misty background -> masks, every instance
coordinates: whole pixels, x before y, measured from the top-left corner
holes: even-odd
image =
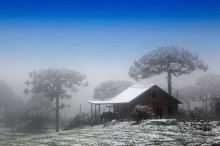
[[[82,112],[88,112],[90,107],[87,101],[93,99],[93,90],[102,82],[110,80],[123,80],[132,82],[135,84],[148,84],[153,83],[166,89],[167,85],[166,74],[164,74],[137,82],[128,76],[128,71],[133,62],[154,49],[163,46],[176,46],[187,49],[191,52],[197,54],[209,67],[208,72],[196,71],[189,75],[185,75],[172,79],[172,84],[174,88],[178,89],[187,85],[194,85],[197,78],[203,75],[212,73],[216,74],[220,74],[219,62],[220,44],[219,40],[220,36],[220,11],[218,8],[219,4],[211,5],[206,1],[199,3],[192,2],[182,5],[181,2],[160,3],[160,7],[154,2],[145,3],[141,1],[134,4],[134,1],[122,2],[113,1],[110,5],[108,3],[95,1],[90,3],[76,2],[64,1],[66,2],[57,1],[49,4],[41,1],[26,2],[24,1],[20,2],[16,1],[11,1],[14,5],[9,4],[6,0],[1,2],[0,9],[0,78],[6,82],[13,90],[17,98],[27,101],[32,95],[27,95],[23,93],[25,86],[25,82],[29,77],[29,72],[48,68],[66,68],[78,71],[86,75],[89,86],[80,88],[78,93],[72,93],[72,98],[65,101],[69,103],[72,107],[63,109],[61,115],[72,116],[79,112],[79,104],[82,104]]]

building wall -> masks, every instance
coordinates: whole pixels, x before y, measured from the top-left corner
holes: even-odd
[[[142,95],[135,99],[129,103],[125,104],[121,104],[115,105],[115,110],[117,114],[123,118],[130,118],[131,112],[131,111],[135,106],[139,104],[144,105],[148,105],[152,107],[154,111],[154,118],[175,118],[178,111],[178,103],[170,98],[168,94],[162,90],[158,88],[153,88],[149,90]]]

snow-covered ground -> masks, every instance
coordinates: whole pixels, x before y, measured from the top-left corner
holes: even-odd
[[[172,145],[177,146],[184,145],[188,145],[192,146],[197,145],[201,145],[206,146],[211,145],[215,142],[220,141],[220,127],[216,125],[215,121],[211,124],[213,125],[212,131],[206,132],[192,128],[190,125],[184,125],[183,123],[179,123],[176,125],[152,125],[145,121],[138,125],[134,125],[133,123],[129,122],[113,122],[109,124],[89,127],[56,133],[44,134],[32,136],[26,136],[18,137],[13,140],[9,138],[5,138],[3,141],[3,137],[0,137],[0,145],[5,146],[10,145],[15,146],[69,146],[71,145],[78,146],[84,145],[88,146],[92,145],[113,146],[131,146],[135,145],[139,146],[146,145]]]

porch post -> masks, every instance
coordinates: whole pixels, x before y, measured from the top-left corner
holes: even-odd
[[[98,114],[99,121],[99,125],[100,123],[100,104],[98,104],[99,108],[99,116]]]
[[[116,113],[116,108],[115,110],[116,106],[115,108],[116,105],[113,105],[113,113]]]
[[[97,116],[96,107],[96,103],[95,106],[95,118]]]
[[[92,102],[91,105],[91,118],[92,118],[93,106]]]

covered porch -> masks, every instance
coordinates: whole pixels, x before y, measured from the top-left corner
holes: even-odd
[[[114,104],[109,102],[110,101],[88,101],[88,104],[89,102],[91,107],[90,112],[91,118],[96,117],[98,117],[99,123],[101,120],[101,114],[104,112],[110,112],[114,113],[115,111],[115,106]]]

